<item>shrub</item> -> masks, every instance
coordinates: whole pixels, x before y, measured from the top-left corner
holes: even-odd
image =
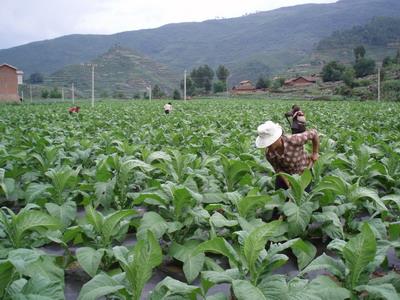
[[[365,58],[361,58],[357,60],[358,61],[354,64],[354,68],[356,76],[357,77],[364,77],[375,73],[375,66],[376,68],[375,62],[374,60]]]
[[[388,80],[383,83],[382,90],[385,98],[389,100],[400,101],[400,81],[398,80]]]
[[[43,89],[41,92],[41,97],[45,99],[49,97],[49,91],[47,89]]]
[[[181,98],[180,92],[176,89],[175,89],[173,93],[173,99],[176,100],[180,100]]]
[[[338,81],[342,79],[343,74],[345,70],[345,66],[335,61],[331,61],[323,67],[322,72],[322,78],[324,82],[333,81]]]
[[[50,92],[50,98],[55,99],[61,98],[62,96],[61,92],[57,89],[59,88],[54,87]]]

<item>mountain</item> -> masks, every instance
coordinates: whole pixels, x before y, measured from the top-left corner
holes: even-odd
[[[363,26],[355,26],[349,30],[336,31],[330,36],[321,40],[318,44],[317,50],[323,50],[348,47],[354,47],[361,45],[383,47],[391,46],[400,44],[400,18],[386,17],[376,17]]]
[[[366,50],[367,56],[377,60],[381,60],[385,57],[394,55],[400,47],[400,18],[386,17],[376,17],[363,26],[354,26],[352,29],[336,31],[331,35],[321,40],[318,44],[315,51],[312,56],[314,60],[319,60],[323,61],[332,60],[337,60],[345,63],[349,63],[354,61],[353,49],[361,44]]]
[[[90,63],[95,65],[95,86],[97,93],[110,96],[115,95],[132,97],[136,93],[143,93],[149,85],[153,85],[157,84],[161,89],[170,93],[171,91],[179,86],[179,79],[176,72],[172,72],[167,66],[157,62],[134,51],[120,46],[114,46],[105,53],[92,60]],[[78,95],[90,95],[91,89],[91,67],[87,65],[80,65],[70,65],[46,77],[44,84],[51,86],[64,86],[68,88],[74,83]]]
[[[82,63],[100,55],[116,44],[133,49],[157,61],[180,71],[205,64],[215,67],[220,64],[226,65],[233,75],[228,81],[232,83],[240,79],[255,79],[259,76],[275,73],[295,64],[307,63],[313,49],[320,40],[339,30],[347,29],[357,25],[363,25],[376,16],[397,17],[400,13],[400,0],[341,0],[336,3],[328,4],[309,4],[283,8],[271,11],[257,13],[237,18],[212,20],[201,22],[170,24],[154,29],[130,31],[111,35],[71,35],[49,40],[32,43],[8,49],[0,50],[0,61],[16,65],[28,74],[35,72],[51,73],[67,65]]]

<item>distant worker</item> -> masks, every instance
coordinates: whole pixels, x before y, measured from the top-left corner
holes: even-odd
[[[164,105],[164,108],[165,114],[169,114],[172,110],[172,106],[171,102],[168,102],[168,103]]]
[[[276,173],[284,172],[292,175],[295,174],[302,174],[306,168],[310,168],[319,157],[319,137],[317,131],[314,129],[297,134],[289,135],[290,136],[283,135],[283,131],[280,125],[268,120],[267,122],[257,127],[258,135],[255,143],[257,148],[265,148],[265,157],[274,169]],[[289,188],[289,183],[285,177],[281,176],[277,176],[275,184],[276,189],[282,188],[285,189]],[[304,151],[304,144],[308,141],[312,141],[312,154],[310,155]]]
[[[70,114],[75,113],[79,113],[80,107],[78,106],[74,106],[70,108],[69,107],[68,111]]]
[[[299,106],[293,104],[292,109],[292,110],[286,113],[285,114],[286,119],[287,119],[291,126],[291,128],[292,134],[296,134],[301,133],[306,131],[306,120],[305,115],[301,110]],[[289,117],[293,118],[290,122]]]

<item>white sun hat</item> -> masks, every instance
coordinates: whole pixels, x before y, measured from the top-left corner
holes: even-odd
[[[280,125],[271,121],[268,121],[257,127],[258,136],[255,143],[257,148],[265,148],[271,145],[280,138],[283,132],[282,129]]]

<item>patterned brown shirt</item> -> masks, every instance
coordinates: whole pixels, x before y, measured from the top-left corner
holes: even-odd
[[[304,151],[304,144],[309,140],[313,140],[318,134],[316,130],[312,129],[313,130],[306,131],[302,133],[296,134],[290,136],[286,136],[282,135],[283,144],[284,148],[283,154],[279,154],[278,152],[266,151],[266,158],[270,163],[273,167],[276,172],[284,172],[290,174],[300,174],[309,166],[311,158],[309,154]]]

